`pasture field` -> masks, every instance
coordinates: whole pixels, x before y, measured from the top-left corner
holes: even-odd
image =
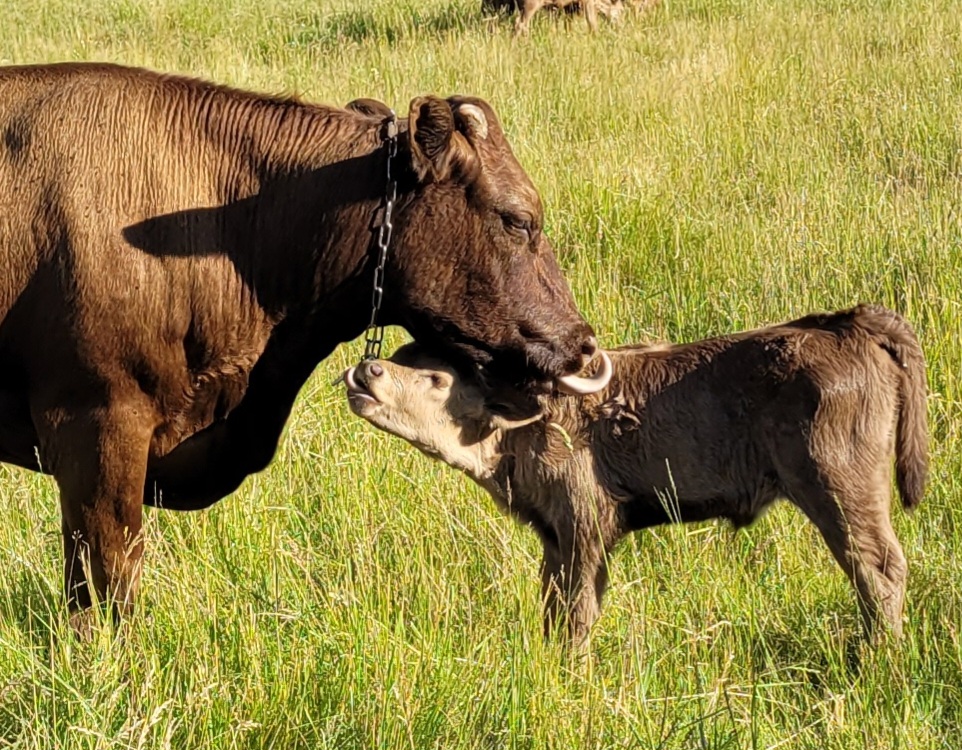
[[[52,480],[5,467],[0,475],[0,747],[45,750],[56,748],[479,748],[708,748],[957,749],[962,734],[962,1],[940,0],[664,0],[658,9],[588,35],[583,20],[538,16],[528,39],[513,40],[510,21],[485,21],[474,0],[9,0],[0,5],[0,57],[3,61],[108,60],[203,76],[234,85],[341,104],[360,96],[381,98],[402,113],[418,93],[474,93],[492,101],[518,154],[545,198],[549,232],[578,300],[605,345],[648,339],[693,339],[871,300],[896,308],[914,322],[927,355],[933,456],[930,491],[915,515],[892,512],[911,567],[904,638],[873,651],[862,644],[854,594],[811,525],[786,505],[737,534],[721,523],[662,528],[635,536],[615,554],[610,592],[587,659],[577,661],[541,638],[537,541],[460,476],[353,418],[333,380],[363,350],[360,341],[343,347],[320,367],[303,392],[273,466],[212,509],[192,516],[148,510],[141,607],[124,642],[103,626],[88,646],[71,638],[62,605],[59,507]]]

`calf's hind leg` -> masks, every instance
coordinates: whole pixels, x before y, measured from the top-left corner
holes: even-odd
[[[153,429],[149,410],[144,403],[128,402],[110,404],[87,409],[40,409],[40,435],[44,456],[60,488],[65,566],[65,590],[74,629],[83,630],[86,626],[83,611],[90,607],[94,598],[111,603],[116,617],[131,611],[139,581],[143,543],[141,536],[143,493],[149,445]]]
[[[907,575],[907,566],[903,551],[892,527],[889,512],[890,506],[889,477],[885,474],[869,485],[875,488],[864,494],[857,494],[849,490],[805,492],[803,501],[797,503],[818,528],[834,556],[856,588],[866,633],[874,640],[879,638],[878,625],[886,625],[894,636],[901,635],[904,598]]]

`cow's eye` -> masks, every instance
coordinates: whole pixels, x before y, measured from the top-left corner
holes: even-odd
[[[511,214],[506,213],[502,215],[502,220],[507,231],[511,234],[526,241],[530,240],[534,233],[534,222],[530,219]]]

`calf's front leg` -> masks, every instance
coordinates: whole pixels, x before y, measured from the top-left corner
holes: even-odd
[[[542,567],[542,599],[544,611],[544,631],[547,638],[562,626],[566,627],[569,642],[576,647],[583,645],[593,624],[600,615],[602,598],[608,582],[607,558],[600,544],[578,545],[573,543],[559,544],[545,540]]]

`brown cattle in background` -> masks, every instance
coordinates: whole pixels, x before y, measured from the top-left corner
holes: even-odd
[[[921,502],[927,477],[926,383],[923,355],[912,329],[901,316],[878,306],[860,306],[844,312],[811,316],[779,325],[688,344],[625,347],[609,352],[614,373],[606,390],[587,397],[543,397],[541,415],[512,414],[504,403],[490,403],[474,381],[413,344],[402,348],[388,361],[365,362],[345,374],[352,409],[381,429],[405,438],[423,451],[464,471],[512,514],[534,528],[544,545],[543,588],[548,629],[566,608],[568,632],[576,642],[584,638],[598,615],[608,578],[608,556],[626,533],[658,524],[726,518],[737,527],[749,524],[776,498],[790,499],[815,525],[856,589],[866,628],[872,634],[878,620],[900,633],[907,566],[890,521],[891,460],[894,453],[897,485],[905,508]]]
[[[111,65],[67,64],[0,68],[0,460],[53,474],[60,489],[68,601],[73,611],[90,605],[93,588],[125,610],[133,599],[140,571],[142,504],[178,509],[204,508],[237,488],[246,476],[269,464],[298,391],[319,361],[363,331],[371,316],[374,242],[387,187],[387,106],[368,99],[344,109],[245,92],[200,81]],[[380,324],[404,326],[417,340],[442,348],[450,357],[483,366],[501,385],[529,389],[579,371],[597,348],[590,328],[579,313],[543,230],[543,209],[538,193],[513,155],[492,108],[479,98],[416,97],[401,122],[392,169],[398,184]]]
[[[597,18],[599,14],[614,22],[627,7],[638,11],[653,8],[660,0],[482,0],[482,12],[497,13],[508,13],[517,12],[518,16],[515,23],[515,34],[524,34],[528,32],[531,18],[542,8],[559,10],[569,13],[580,12],[584,14],[589,27],[593,31],[597,30]]]

